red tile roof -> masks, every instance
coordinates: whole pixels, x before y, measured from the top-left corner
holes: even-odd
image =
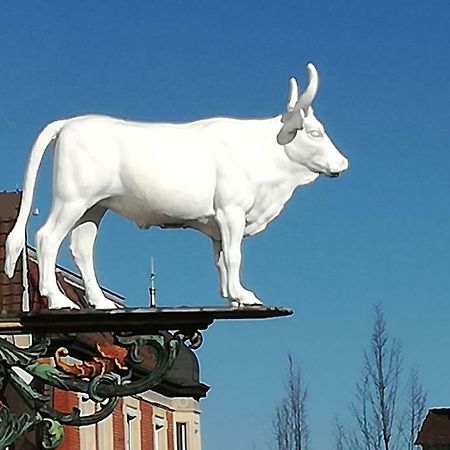
[[[14,276],[11,280],[3,273],[5,254],[4,245],[8,234],[12,228],[17,217],[21,198],[21,192],[8,193],[4,192],[0,194],[0,314],[16,314],[22,311],[23,277],[22,258],[18,262]],[[209,387],[199,382],[199,368],[198,361],[193,352],[183,345],[182,348],[165,380],[154,390],[170,397],[179,396],[191,396],[197,399],[205,397]],[[48,309],[47,299],[40,295],[38,287],[39,277],[39,270],[35,258],[35,251],[27,246],[27,268],[29,309],[34,310]],[[56,271],[58,284],[67,297],[83,308],[89,307],[84,297],[81,278],[67,270],[60,267]],[[96,343],[112,343],[113,339],[111,333],[85,333],[77,337],[76,342],[82,354],[96,354]],[[142,349],[142,376],[148,376],[148,371],[153,369],[155,362],[154,355],[147,349]],[[124,302],[123,298],[103,288],[106,296],[120,303]],[[74,340],[70,338],[73,348]]]
[[[14,224],[18,214],[21,198],[21,192],[4,192],[0,194],[0,314],[16,314],[22,310],[22,299],[24,288],[22,257],[18,260],[15,273],[12,279],[9,279],[4,272],[5,252],[5,241]],[[38,289],[39,275],[39,270],[35,258],[33,249],[27,247],[27,272],[29,306],[30,310],[37,310],[48,309],[47,299],[41,296]],[[60,287],[67,297],[82,308],[88,308],[89,306],[84,298],[84,293],[81,278],[62,268],[58,268],[57,273],[57,280]],[[120,302],[121,297],[107,290],[103,290],[108,297],[113,296],[116,300]],[[75,286],[73,282],[76,278]],[[72,282],[68,281],[72,278]]]
[[[19,258],[13,278],[9,279],[4,272],[5,252],[5,242],[7,236],[14,224],[17,216],[21,198],[21,193],[17,192],[7,193],[0,193],[0,314],[13,314],[21,311],[22,307],[23,281],[22,259]]]
[[[450,408],[437,408],[429,410],[429,411],[423,423],[415,443],[423,446],[436,445],[450,445]]]

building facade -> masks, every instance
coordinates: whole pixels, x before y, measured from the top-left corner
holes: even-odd
[[[121,398],[112,415],[97,424],[84,427],[65,427],[65,435],[60,450],[201,450],[200,398],[205,397],[209,388],[199,381],[199,364],[195,355],[188,347],[182,346],[179,354],[168,374],[153,391],[148,391],[138,396]],[[39,274],[34,250],[27,245],[18,264],[13,278],[9,280],[3,272],[5,253],[4,244],[17,216],[21,195],[18,191],[13,193],[0,193],[0,314],[5,315],[16,314],[22,311],[43,310],[47,308],[46,299],[39,294],[38,285]],[[97,404],[79,394],[54,389],[51,394],[54,408],[62,412],[70,412],[77,407],[85,415],[94,413]],[[68,270],[58,266],[57,277],[60,289],[73,301],[83,308],[89,307],[84,298],[84,292],[81,278]],[[112,342],[112,336],[107,333],[87,333],[76,337],[76,345],[80,352],[88,357],[95,354],[96,342]],[[13,392],[7,389],[0,393],[0,400],[16,411],[26,410],[24,405],[20,405],[20,398]],[[39,448],[37,432],[31,432],[16,445],[16,450],[29,450]],[[124,298],[104,288],[104,295],[115,302],[120,307],[124,307]],[[20,335],[13,337],[15,344],[25,347],[31,344],[30,336]],[[144,360],[140,376],[145,376],[151,369],[151,355],[148,355],[148,361]],[[68,362],[77,362],[69,359]]]
[[[419,432],[415,444],[422,446],[423,450],[450,450],[450,408],[434,408],[429,410]]]

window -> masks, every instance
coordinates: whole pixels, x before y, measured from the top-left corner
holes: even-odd
[[[187,441],[187,423],[180,422],[176,422],[176,450],[188,450]]]
[[[138,427],[138,414],[136,409],[127,406],[125,412],[125,450],[137,450],[133,444],[136,436],[138,432],[137,425]]]
[[[164,450],[166,449],[165,440],[165,431],[164,433],[165,422],[164,418],[159,416],[155,416],[154,419],[154,450]]]
[[[87,449],[92,450],[99,450],[98,441],[98,435],[97,424],[93,424],[88,426],[80,428],[80,448],[83,450]],[[96,412],[97,408],[97,404],[90,400],[87,394],[81,394],[80,399],[79,405],[81,412],[82,416],[88,416]]]

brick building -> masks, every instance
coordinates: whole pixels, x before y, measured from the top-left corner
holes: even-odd
[[[423,450],[450,450],[450,408],[435,408],[429,410],[416,439],[416,444],[422,446]]]
[[[121,399],[115,409],[113,414],[98,424],[85,427],[65,427],[65,436],[60,450],[201,450],[200,415],[199,400],[205,396],[209,388],[199,381],[199,363],[193,352],[186,347],[182,347],[173,367],[161,383],[152,391],[148,391],[140,395]],[[21,194],[15,193],[0,193],[0,315],[13,314],[23,311],[47,309],[46,299],[41,297],[38,290],[38,269],[34,250],[28,246],[18,262],[13,279],[7,278],[3,271],[5,252],[4,246],[5,240],[17,217]],[[68,297],[82,308],[87,308],[81,277],[63,268],[57,267],[57,278],[60,288]],[[55,389],[52,393],[54,407],[63,412],[70,412],[73,407],[78,407],[84,415],[94,412],[96,404],[78,394]],[[77,347],[87,355],[95,351],[95,342],[106,341],[112,337],[108,333],[82,334],[77,339]],[[0,393],[0,399],[16,410],[24,409],[18,396],[7,390]],[[17,446],[16,450],[29,450],[39,448],[37,436],[30,432]],[[124,298],[104,288],[104,293],[107,298],[123,306]],[[16,345],[27,346],[30,341],[29,336],[15,336]],[[146,362],[144,360],[141,376],[145,376]]]

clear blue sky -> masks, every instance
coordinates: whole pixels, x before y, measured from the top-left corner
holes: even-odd
[[[96,112],[143,120],[189,120],[212,115],[273,116],[283,111],[290,76],[296,75],[304,87],[306,62],[313,61],[321,74],[321,89],[314,108],[338,146],[350,158],[351,170],[340,179],[323,179],[296,193],[281,216],[262,234],[245,242],[244,280],[267,304],[293,307],[296,316],[267,322],[216,323],[207,333],[200,355],[203,381],[213,386],[207,399],[202,402],[204,450],[263,450],[270,444],[273,407],[282,393],[288,351],[300,362],[309,390],[309,414],[312,450],[331,449],[334,415],[346,415],[362,362],[362,351],[367,344],[374,303],[382,302],[391,332],[403,342],[405,367],[417,363],[432,406],[450,404],[449,360],[450,286],[450,89],[450,4],[448,0],[410,1],[195,1],[83,1],[0,2],[0,139],[3,164],[1,189],[11,190],[21,186],[24,166],[32,140],[48,121],[81,113]],[[209,240],[193,231],[140,231],[132,224],[110,214],[103,223],[98,243],[97,268],[102,284],[125,295],[129,305],[146,305],[148,268],[151,254],[157,260],[159,305],[220,305]],[[43,220],[49,203],[50,161],[46,158],[35,202],[43,214],[31,220],[30,235]],[[66,251],[59,262],[71,266]]]

